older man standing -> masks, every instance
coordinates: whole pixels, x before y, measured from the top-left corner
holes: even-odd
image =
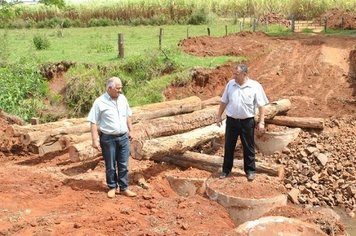
[[[217,125],[221,126],[222,119],[222,115],[225,109],[227,117],[226,124],[224,156],[222,171],[219,178],[226,178],[230,173],[233,166],[234,152],[238,137],[240,136],[243,149],[244,169],[248,181],[253,181],[255,178],[255,144],[254,139],[255,121],[254,117],[256,112],[257,107],[259,110],[259,121],[257,127],[257,132],[264,132],[264,115],[265,111],[264,106],[269,102],[260,83],[248,77],[248,67],[244,64],[239,64],[234,72],[234,76],[228,83],[225,88],[217,115]]]
[[[92,146],[97,149],[102,151],[105,163],[106,175],[106,180],[109,190],[107,194],[109,198],[113,198],[117,192],[129,197],[133,197],[137,194],[128,189],[128,164],[130,149],[130,132],[132,129],[131,117],[132,113],[126,98],[122,93],[122,81],[117,77],[113,77],[108,80],[106,86],[106,92],[95,100],[88,116],[88,120],[91,124]]]

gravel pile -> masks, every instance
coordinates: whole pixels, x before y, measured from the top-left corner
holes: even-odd
[[[281,153],[276,153],[272,156],[276,162],[285,165],[285,186],[289,191],[289,197],[293,203],[318,206],[341,206],[351,215],[355,215],[356,203],[356,163],[355,159],[356,147],[356,117],[347,117],[349,118],[333,119],[327,120],[325,129],[321,132],[310,132],[302,131],[297,139],[292,143]]]

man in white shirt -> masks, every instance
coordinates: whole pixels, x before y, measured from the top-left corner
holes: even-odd
[[[264,132],[264,117],[265,109],[264,107],[268,102],[266,95],[260,83],[248,77],[248,67],[244,64],[239,64],[236,68],[233,78],[229,81],[225,88],[217,115],[217,125],[221,126],[222,120],[222,115],[225,109],[227,118],[226,123],[225,143],[224,152],[224,161],[220,178],[226,178],[230,173],[233,166],[234,152],[238,137],[240,136],[243,149],[244,169],[246,176],[249,181],[253,181],[255,178],[255,144],[254,137],[255,127],[258,132]],[[259,121],[256,128],[254,117],[256,113],[256,107],[259,111]]]
[[[109,198],[114,198],[116,193],[120,193],[126,196],[133,197],[137,194],[128,189],[128,163],[130,151],[130,144],[132,125],[131,120],[132,112],[126,98],[122,93],[122,81],[117,77],[112,77],[107,82],[106,87],[107,91],[95,100],[88,116],[88,120],[91,126],[92,142],[92,146],[101,151],[105,162],[106,176],[106,181],[109,188],[108,195]]]

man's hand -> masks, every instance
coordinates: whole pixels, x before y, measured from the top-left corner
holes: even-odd
[[[130,141],[134,140],[133,139],[133,137],[131,133],[132,132],[128,132],[128,136]]]
[[[264,132],[265,134],[265,123],[263,122],[259,122],[256,128],[256,132],[257,136],[261,136]]]
[[[96,139],[94,140],[92,140],[92,147],[96,149],[101,152],[101,148],[98,140]]]
[[[217,114],[216,119],[216,123],[218,127],[221,127],[222,123],[222,119],[220,115],[219,117]]]

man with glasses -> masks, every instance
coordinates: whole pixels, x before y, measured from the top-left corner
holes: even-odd
[[[255,148],[254,133],[256,128],[257,132],[264,132],[265,125],[264,120],[265,109],[264,107],[268,102],[266,95],[260,83],[248,77],[248,67],[244,64],[239,64],[237,66],[232,79],[227,84],[221,99],[220,106],[217,115],[216,124],[221,127],[223,113],[226,108],[226,127],[224,153],[224,161],[220,178],[226,178],[230,173],[233,166],[234,152],[238,137],[240,136],[243,149],[244,169],[248,181],[253,181],[255,178],[256,165],[255,167]],[[259,120],[256,126],[254,117],[256,113],[256,107],[259,111]]]
[[[106,88],[106,92],[95,100],[88,116],[88,120],[91,124],[92,146],[100,151],[101,150],[105,162],[106,176],[106,180],[109,190],[107,194],[109,198],[114,198],[116,193],[118,193],[130,197],[135,197],[136,194],[128,189],[128,163],[130,151],[130,144],[132,125],[131,120],[132,112],[126,98],[122,93],[122,81],[117,77],[112,77],[107,81]]]

